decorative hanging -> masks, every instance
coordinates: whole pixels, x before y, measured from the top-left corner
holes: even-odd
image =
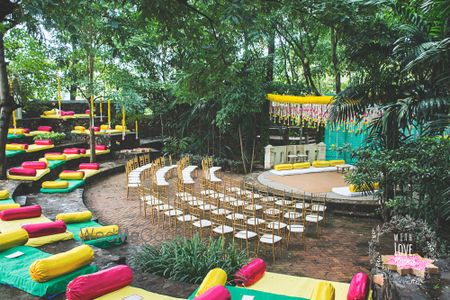
[[[57,79],[57,84],[58,82],[57,91],[57,95],[58,107],[58,111],[60,116],[62,115],[61,108],[61,102],[62,98],[61,93],[61,80],[58,76]]]
[[[108,117],[107,115],[108,121],[108,129],[111,129],[111,101],[112,100],[108,99],[107,103]]]

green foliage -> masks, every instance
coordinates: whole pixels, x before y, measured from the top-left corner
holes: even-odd
[[[222,239],[211,239],[208,241],[201,240],[196,234],[193,239],[189,239],[177,238],[176,240],[164,242],[160,247],[146,245],[140,248],[131,258],[131,265],[141,271],[161,276],[173,280],[199,284],[210,270],[217,267],[222,268],[227,274],[230,280],[238,269],[247,262],[247,257],[245,253],[239,250],[232,244],[224,246]]]
[[[53,141],[54,144],[56,144],[60,143],[66,139],[66,134],[64,133],[52,132],[50,133],[42,133],[37,135],[33,137],[33,140],[49,139]]]

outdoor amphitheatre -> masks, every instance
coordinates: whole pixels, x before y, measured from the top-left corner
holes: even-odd
[[[323,300],[450,299],[450,2],[446,0],[275,0],[271,1],[117,0],[0,0],[0,299],[132,300],[185,299],[209,300]]]

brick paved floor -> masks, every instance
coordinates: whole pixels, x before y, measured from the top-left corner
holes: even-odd
[[[361,271],[368,271],[369,267],[368,250],[368,244],[372,227],[380,222],[376,219],[358,218],[336,215],[330,215],[327,224],[322,230],[320,237],[316,238],[312,232],[307,234],[305,251],[299,239],[292,241],[287,252],[284,247],[282,257],[278,257],[275,263],[269,266],[270,271],[292,275],[305,276],[330,280],[348,282],[354,273]],[[139,203],[136,199],[128,202],[125,197],[125,177],[123,173],[102,180],[92,185],[86,192],[86,203],[103,224],[117,224],[123,229],[128,231],[130,243],[135,244],[149,243],[156,245],[167,239],[173,239],[176,235],[174,229],[162,228],[151,224],[149,219],[139,215]],[[268,253],[263,252],[263,257],[267,258],[266,261],[270,261]]]

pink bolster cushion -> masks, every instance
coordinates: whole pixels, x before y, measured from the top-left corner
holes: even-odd
[[[64,149],[63,153],[66,154],[80,154],[80,153],[79,149],[75,148],[68,148]]]
[[[82,163],[79,165],[79,169],[81,170],[83,169],[90,170],[98,170],[100,167],[101,166],[97,163]]]
[[[78,277],[73,280],[67,285],[66,294],[67,300],[79,300],[94,299],[122,288],[131,284],[133,278],[133,274],[131,268],[125,265],[119,265],[92,274],[84,275]]]
[[[231,295],[229,291],[223,286],[222,285],[219,285],[212,287],[203,293],[199,296],[194,298],[194,300],[229,300],[231,299]]]
[[[100,131],[100,127],[95,126],[93,127],[94,131],[95,132],[99,132]]]
[[[107,150],[107,146],[105,145],[104,145],[98,144],[100,145],[96,145],[95,149],[98,150]]]
[[[26,133],[30,133],[30,129],[28,128],[23,128],[23,132]]]
[[[39,131],[51,132],[52,131],[52,127],[50,126],[40,126],[36,129]]]
[[[70,116],[75,114],[75,112],[73,111],[61,111],[61,116]]]
[[[26,230],[27,231],[30,238],[32,238],[50,235],[62,233],[66,232],[66,225],[63,221],[59,220],[58,221],[52,222],[39,223],[35,224],[30,224],[22,225],[22,228]]]
[[[266,266],[265,261],[259,258],[256,258],[236,272],[235,277],[235,285],[247,286],[247,287],[252,285],[262,278],[264,275],[266,270]]]
[[[41,215],[41,207],[38,205],[35,205],[31,206],[24,206],[24,207],[8,209],[0,212],[0,219],[4,221],[8,221],[15,220],[30,218],[40,217]]]
[[[370,282],[369,278],[365,273],[359,272],[354,275],[351,281],[350,286],[348,290],[347,296],[347,300],[364,300],[366,299],[368,295]]]
[[[23,145],[24,149],[27,150],[28,148],[28,144],[22,143],[10,143],[12,144],[19,145]]]
[[[90,114],[90,109],[86,109],[85,112],[85,114]]]
[[[86,154],[86,149],[82,148],[76,148],[78,149],[80,154]]]
[[[35,143],[37,145],[51,145],[54,143],[50,140],[36,140]]]
[[[62,154],[64,153],[58,152],[49,152],[45,153],[44,157],[51,156],[63,155]]]
[[[47,168],[47,164],[46,162],[38,161],[27,161],[22,163],[21,167],[27,169],[45,169]]]
[[[9,169],[9,173],[10,175],[23,176],[32,176],[30,177],[36,176],[37,172],[36,173],[36,169],[23,168],[19,167],[20,168],[13,168]]]

